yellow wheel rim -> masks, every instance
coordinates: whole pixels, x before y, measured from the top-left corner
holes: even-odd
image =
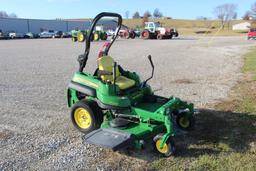
[[[83,33],[82,33],[78,34],[77,38],[78,36],[78,41],[81,42],[85,41],[84,40],[84,36]]]
[[[99,35],[97,34],[98,33],[94,34],[94,39],[96,42],[99,38]]]
[[[90,127],[92,123],[92,119],[90,114],[86,109],[82,108],[77,108],[74,113],[74,118],[77,125],[81,128],[86,129]]]
[[[163,148],[160,148],[161,143],[161,139],[159,139],[158,141],[157,139],[155,146],[156,144],[156,148],[159,152],[164,154],[168,152],[169,150],[169,148],[167,144],[165,143],[163,146]]]
[[[190,122],[187,118],[183,117],[182,117],[179,119],[179,123],[181,127],[185,128],[189,127]]]

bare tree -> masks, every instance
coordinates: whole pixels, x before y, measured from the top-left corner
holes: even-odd
[[[208,18],[203,16],[199,16],[195,19],[200,20],[204,20],[202,21],[208,20]]]
[[[236,9],[237,11],[237,5],[235,4],[231,4],[227,3],[227,4],[220,5],[216,7],[215,6],[214,13],[218,19],[219,19],[221,23],[221,27],[222,29],[224,28],[226,23],[229,25],[231,19],[232,19],[236,18],[237,14]]]
[[[136,11],[133,15],[133,19],[137,19],[140,18],[140,15],[138,11]]]
[[[237,12],[235,12],[232,18],[234,20],[238,19],[237,18],[237,14],[238,16]]]
[[[129,17],[130,12],[128,11],[126,11],[125,14],[126,19],[130,18]]]
[[[8,18],[8,14],[4,11],[0,11],[0,18]]]
[[[256,2],[252,4],[251,9],[251,16],[254,18],[256,18]]]
[[[9,14],[8,13],[4,11],[0,11],[0,18],[17,18],[17,15],[13,13]]]
[[[252,15],[251,11],[246,11],[246,12],[242,18],[244,19],[242,20],[250,20],[251,15]]]
[[[164,15],[160,12],[158,8],[156,8],[153,13],[153,17],[158,18],[164,17],[162,16]]]
[[[149,19],[149,15],[145,13],[144,12],[142,23],[142,27],[144,27],[146,21],[147,23]]]
[[[17,18],[17,15],[15,13],[11,13],[10,15],[9,13],[9,18]]]
[[[152,15],[148,10],[146,11],[145,12],[143,16],[144,17],[150,18]]]

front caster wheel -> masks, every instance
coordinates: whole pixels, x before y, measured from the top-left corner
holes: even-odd
[[[169,157],[175,154],[176,150],[174,142],[172,137],[167,140],[166,143],[165,142],[162,148],[161,147],[161,141],[164,134],[159,134],[155,136],[154,139],[154,149],[159,153],[165,156],[165,157]]]
[[[177,119],[176,117],[176,122],[178,127],[183,130],[189,131],[190,130],[194,127],[195,123],[195,120],[193,115],[189,115],[188,117],[188,114],[184,112],[185,113],[182,113],[178,114]]]

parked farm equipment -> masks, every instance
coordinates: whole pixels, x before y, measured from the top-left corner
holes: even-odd
[[[252,39],[256,39],[256,28],[251,28],[247,34],[247,38],[248,40]]]
[[[141,34],[141,37],[144,39],[171,39],[174,37],[172,36],[178,37],[179,35],[176,29],[172,28],[168,28],[162,27],[160,23],[158,22],[145,22],[145,27]]]
[[[119,36],[122,38],[129,39],[129,38],[133,39],[137,36],[136,35],[135,31],[127,29],[124,29],[119,31]]]
[[[79,42],[84,42],[87,38],[89,34],[89,30],[72,30],[71,33],[72,37],[72,41],[74,42],[78,41]],[[93,32],[93,36],[91,37],[91,41],[107,40],[108,35],[107,34],[103,29],[103,26],[96,26],[95,32],[94,30]]]

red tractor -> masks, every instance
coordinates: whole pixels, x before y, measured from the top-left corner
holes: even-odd
[[[256,39],[256,28],[251,28],[248,33],[247,36],[249,41],[251,39]]]

